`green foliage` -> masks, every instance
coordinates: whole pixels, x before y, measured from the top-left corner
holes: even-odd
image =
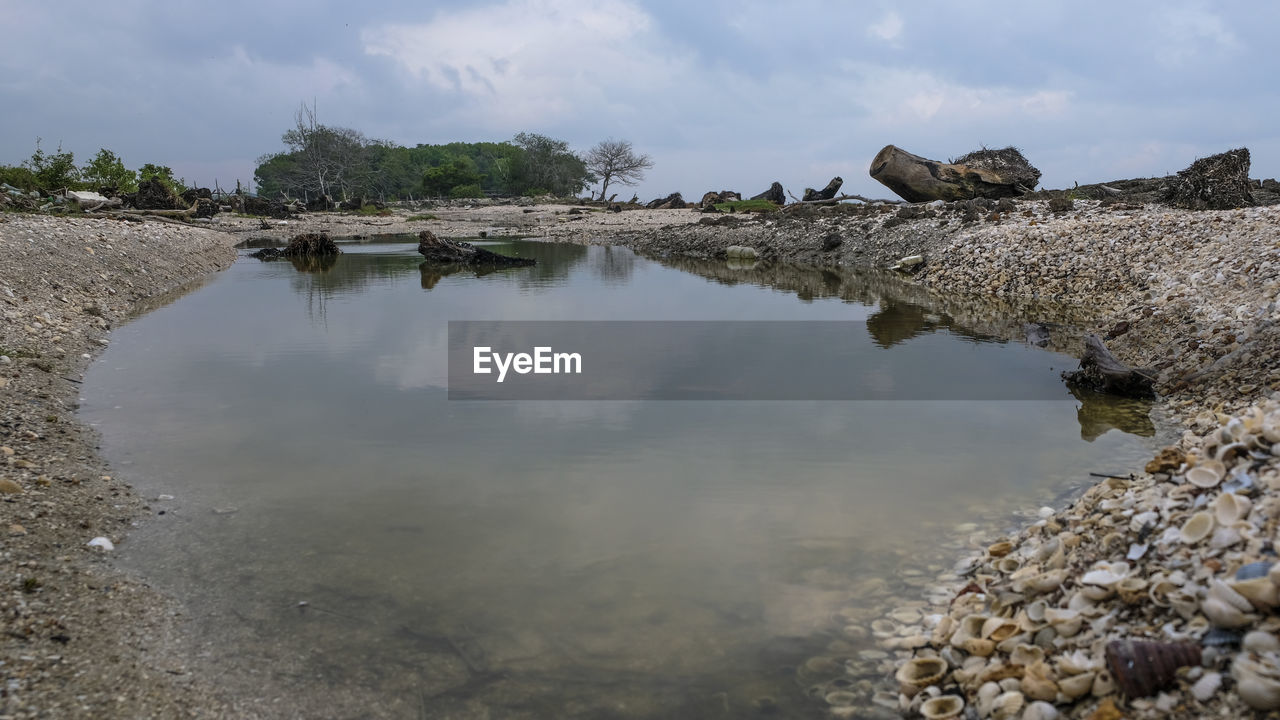
[[[447,162],[427,169],[424,175],[422,185],[424,192],[429,195],[440,196],[448,192],[451,196],[456,188],[474,186],[478,188],[483,177],[479,172],[474,160],[466,156],[456,156]],[[473,197],[472,195],[462,196],[453,195],[455,197]]]
[[[450,197],[455,198],[477,198],[485,196],[480,184],[469,184],[467,185],[459,185],[452,188],[449,192]]]
[[[31,169],[21,166],[0,166],[0,182],[5,183],[25,191],[29,191],[38,189],[38,184],[35,173]]]
[[[388,216],[392,214],[392,210],[385,208],[380,208],[372,204],[363,204],[357,212],[357,214],[364,216]]]
[[[535,188],[531,188],[523,191],[522,195],[528,197],[534,197],[550,195],[552,194],[549,190],[539,187]]]
[[[79,171],[75,165],[73,153],[63,151],[60,144],[55,154],[46,154],[40,146],[41,139],[37,138],[36,149],[25,165],[34,173],[37,186],[46,191],[51,191],[66,188],[79,188]]]
[[[722,203],[714,205],[715,209],[721,212],[774,212],[780,209],[777,205],[768,200],[762,199],[756,200],[745,200]]]
[[[115,188],[122,193],[128,193],[137,191],[137,173],[126,168],[121,159],[109,150],[102,148],[95,157],[86,164],[81,170],[81,175],[85,182],[96,188]]]
[[[157,180],[163,184],[176,194],[180,194],[184,192],[188,189],[184,184],[183,179],[175,178],[171,169],[167,166],[160,166],[150,163],[146,163],[138,170],[139,180]]]
[[[422,221],[439,220],[438,216],[431,214],[416,214],[410,216],[405,219],[406,222]]]

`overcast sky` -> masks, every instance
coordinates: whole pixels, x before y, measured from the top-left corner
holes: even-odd
[[[525,130],[564,139],[580,152],[605,137],[627,138],[657,163],[637,190],[643,200],[679,189],[689,199],[713,188],[758,193],[776,178],[795,193],[841,174],[846,191],[880,197],[891,194],[866,176],[871,157],[887,143],[943,161],[985,144],[1021,146],[1049,187],[1175,172],[1201,156],[1244,145],[1253,152],[1253,177],[1280,176],[1279,2],[1253,2],[814,2],[562,0],[387,2],[372,7],[350,2],[135,2],[59,3],[0,0],[0,163],[15,164],[29,157],[39,136],[50,151],[60,143],[81,161],[107,146],[134,168],[148,162],[169,165],[189,182],[250,180],[257,156],[282,149],[280,138],[301,102],[316,102],[320,121],[405,145],[506,139]]]

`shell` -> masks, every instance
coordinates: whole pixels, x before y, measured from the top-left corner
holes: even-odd
[[[1268,574],[1275,565],[1274,563],[1265,561],[1260,561],[1243,565],[1235,572],[1235,579],[1237,581],[1268,577]]]
[[[1244,636],[1242,643],[1242,648],[1247,651],[1260,654],[1266,652],[1280,653],[1280,640],[1274,634],[1263,631],[1252,631]]]
[[[1122,601],[1128,604],[1136,604],[1146,599],[1146,590],[1148,583],[1145,579],[1134,577],[1126,577],[1116,584],[1115,588]]]
[[[1010,655],[1010,662],[1015,665],[1029,666],[1034,663],[1044,661],[1045,657],[1045,652],[1043,648],[1033,645],[1023,643],[1018,645]]]
[[[1252,501],[1247,497],[1231,492],[1224,492],[1212,503],[1212,509],[1218,525],[1227,526],[1247,516],[1252,506]]]
[[[1018,717],[1025,703],[1025,699],[1021,692],[1009,691],[997,696],[992,702],[991,717],[997,720],[1010,720]]]
[[[988,639],[974,637],[970,637],[961,642],[960,649],[973,655],[984,657],[990,656],[995,650],[995,643]]]
[[[1071,637],[1078,633],[1083,623],[1083,619],[1078,611],[1064,609],[1050,608],[1045,611],[1046,620],[1054,629],[1057,634],[1062,637]]]
[[[1037,600],[1027,605],[1025,609],[1027,618],[1034,623],[1045,623],[1045,612],[1048,608],[1048,604],[1042,600]]]
[[[990,556],[994,558],[1000,558],[1005,556],[1012,552],[1016,545],[1009,541],[1001,541],[988,546],[987,551]]]
[[[940,683],[947,674],[947,663],[940,658],[915,657],[903,664],[899,669],[895,677],[899,683],[900,690],[905,695],[912,697],[926,687]]]
[[[1091,671],[1063,678],[1058,681],[1058,686],[1063,695],[1073,700],[1087,694],[1091,691],[1095,678],[1096,673]]]
[[[946,720],[959,717],[963,711],[965,706],[963,698],[955,695],[944,695],[929,699],[923,703],[920,709],[920,714],[928,720]]]
[[[1220,483],[1225,474],[1225,471],[1220,471],[1203,465],[1199,465],[1187,471],[1185,475],[1186,481],[1197,487],[1208,489],[1215,487]]]
[[[1091,570],[1081,577],[1080,582],[1087,585],[1095,585],[1103,587],[1112,588],[1127,576],[1131,570],[1127,562],[1100,562],[1095,564]]]
[[[1063,655],[1058,658],[1058,670],[1061,675],[1075,675],[1090,672],[1096,669],[1096,665],[1092,658],[1079,649],[1069,654]]]
[[[1280,671],[1272,663],[1265,659],[1256,660],[1247,653],[1240,653],[1233,661],[1231,672],[1236,681],[1236,690],[1243,701],[1255,710],[1271,710],[1280,709]]]
[[[1179,531],[1179,535],[1183,542],[1190,544],[1195,544],[1208,537],[1215,527],[1215,520],[1213,515],[1207,512],[1198,512],[1191,516],[1182,526]]]
[[[1207,596],[1213,598],[1218,598],[1234,606],[1242,612],[1249,612],[1254,608],[1247,598],[1239,593],[1228,585],[1220,580],[1215,579],[1210,581]]]
[[[1280,591],[1267,577],[1257,577],[1246,580],[1237,580],[1229,583],[1230,588],[1250,601],[1253,606],[1260,610],[1268,610],[1280,604]]]
[[[1020,720],[1058,720],[1060,713],[1052,704],[1044,701],[1036,701],[1027,706],[1022,715]]]
[[[1019,629],[1017,623],[1010,619],[994,617],[987,620],[984,624],[980,633],[980,637],[990,640],[995,643],[999,643],[1019,633]]]
[[[1117,684],[1129,698],[1149,697],[1174,682],[1177,669],[1189,665],[1198,665],[1201,660],[1201,649],[1197,643],[1172,643],[1138,640],[1115,640],[1106,645],[1107,665]]]
[[[1202,602],[1200,607],[1201,611],[1215,627],[1229,629],[1239,628],[1249,624],[1251,618],[1243,612],[1228,602],[1216,597],[1208,597]]]
[[[1021,690],[1026,696],[1034,700],[1043,700],[1050,701],[1056,699],[1059,689],[1052,676],[1052,671],[1046,663],[1039,661],[1027,667],[1020,683]]]

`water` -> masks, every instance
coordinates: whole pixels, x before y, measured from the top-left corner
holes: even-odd
[[[800,664],[814,655],[847,657],[874,646],[841,630],[915,601],[966,548],[1016,526],[1016,513],[1053,501],[1088,482],[1087,473],[1133,467],[1150,448],[1147,408],[1075,400],[1011,402],[449,402],[445,390],[446,320],[866,320],[868,339],[904,368],[919,364],[921,351],[959,368],[993,352],[1008,371],[1056,382],[1055,371],[1075,364],[1067,356],[993,339],[1019,319],[972,305],[946,306],[883,278],[798,269],[732,269],[722,263],[644,260],[624,249],[515,242],[491,248],[538,258],[538,266],[489,274],[428,272],[408,244],[351,244],[335,263],[301,268],[245,258],[196,291],[121,328],[85,381],[82,415],[103,433],[103,451],[119,472],[163,510],[118,549],[123,563],[184,602],[201,651],[195,667],[258,712],[285,717],[620,717],[824,717]],[[872,667],[858,680],[866,692],[878,678]]]

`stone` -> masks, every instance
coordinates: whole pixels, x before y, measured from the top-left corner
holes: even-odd
[[[18,494],[23,492],[22,487],[12,480],[8,478],[0,478],[0,494]]]

